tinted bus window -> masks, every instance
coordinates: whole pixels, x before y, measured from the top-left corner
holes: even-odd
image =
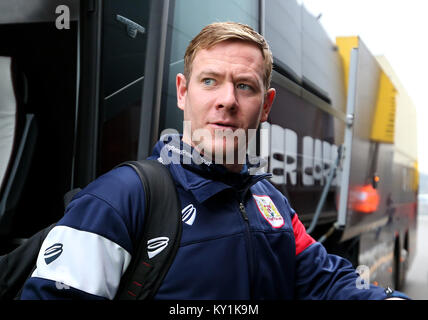
[[[296,94],[284,79],[285,77],[274,72],[272,80],[272,87],[276,89],[276,97],[271,110],[268,121],[271,127],[270,166],[269,171],[273,173],[271,181],[275,187],[288,197],[293,208],[297,211],[302,222],[307,222],[312,216],[320,198],[323,187],[330,171],[337,156],[338,143],[335,139],[335,131],[334,116],[324,111],[315,104],[302,97],[301,94]],[[334,187],[332,187],[324,205],[322,218],[334,218],[336,214],[335,208]],[[333,179],[332,186],[337,185],[337,179]]]
[[[215,1],[209,0],[176,0],[174,6],[172,20],[168,25],[168,36],[166,58],[167,65],[165,69],[164,80],[162,91],[162,101],[160,118],[159,133],[168,128],[173,128],[182,133],[182,128],[183,112],[177,107],[176,96],[175,78],[177,73],[182,73],[184,68],[184,54],[187,46],[192,38],[197,35],[204,26],[213,22],[226,21],[232,21],[246,24],[258,30],[259,12],[259,2],[255,0],[219,0]]]
[[[64,213],[63,200],[64,193],[70,189],[71,179],[77,90],[76,81],[78,49],[77,50],[78,30],[77,21],[70,21],[70,29],[57,29],[54,20],[34,23],[26,23],[24,18],[15,23],[0,24],[0,57],[11,64],[6,68],[0,68],[0,82],[11,89],[0,93],[0,110],[4,107],[5,102],[13,106],[14,116],[8,118],[16,119],[15,126],[10,132],[13,144],[8,155],[8,163],[1,164],[5,167],[0,198],[1,204],[0,235],[25,238],[49,224],[59,219]],[[5,2],[5,8],[11,12],[11,3]],[[0,121],[1,127],[11,124]],[[34,13],[30,20],[40,18]],[[51,17],[56,13],[52,10]],[[1,141],[6,137],[2,134]],[[6,119],[1,115],[0,120]]]
[[[98,167],[98,174],[102,174],[123,161],[137,158],[138,140],[140,125],[142,89],[144,78],[144,70],[147,39],[147,30],[149,11],[149,0],[144,1],[124,0],[119,1],[109,0],[103,2],[103,40],[101,104],[100,153]],[[140,26],[134,35],[128,26],[136,24]]]

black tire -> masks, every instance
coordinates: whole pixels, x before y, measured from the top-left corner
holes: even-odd
[[[405,280],[406,268],[407,264],[407,260],[402,251],[406,249],[405,248],[401,248],[399,237],[396,237],[395,241],[394,250],[393,273],[393,279],[394,289],[397,290],[402,290],[404,286]]]

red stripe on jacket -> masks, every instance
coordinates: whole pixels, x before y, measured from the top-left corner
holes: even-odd
[[[310,235],[306,233],[306,230],[304,226],[298,218],[297,214],[294,214],[294,215],[292,219],[292,226],[294,231],[296,250],[296,256],[298,255],[307,248],[307,247],[316,242]]]

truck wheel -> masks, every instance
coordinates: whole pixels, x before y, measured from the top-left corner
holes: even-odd
[[[395,241],[394,249],[393,276],[394,286],[395,290],[400,290],[404,287],[406,271],[408,263],[407,262],[408,250],[407,252],[406,248],[401,248],[399,237],[397,237]]]

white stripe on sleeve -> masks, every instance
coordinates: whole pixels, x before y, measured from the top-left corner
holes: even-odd
[[[64,284],[91,294],[113,299],[117,291],[122,276],[131,261],[131,255],[125,249],[114,242],[106,238],[91,232],[82,231],[66,226],[56,226],[49,233],[43,243],[37,261],[37,267],[32,276],[51,280],[58,283],[58,289],[63,290],[67,288]]]

